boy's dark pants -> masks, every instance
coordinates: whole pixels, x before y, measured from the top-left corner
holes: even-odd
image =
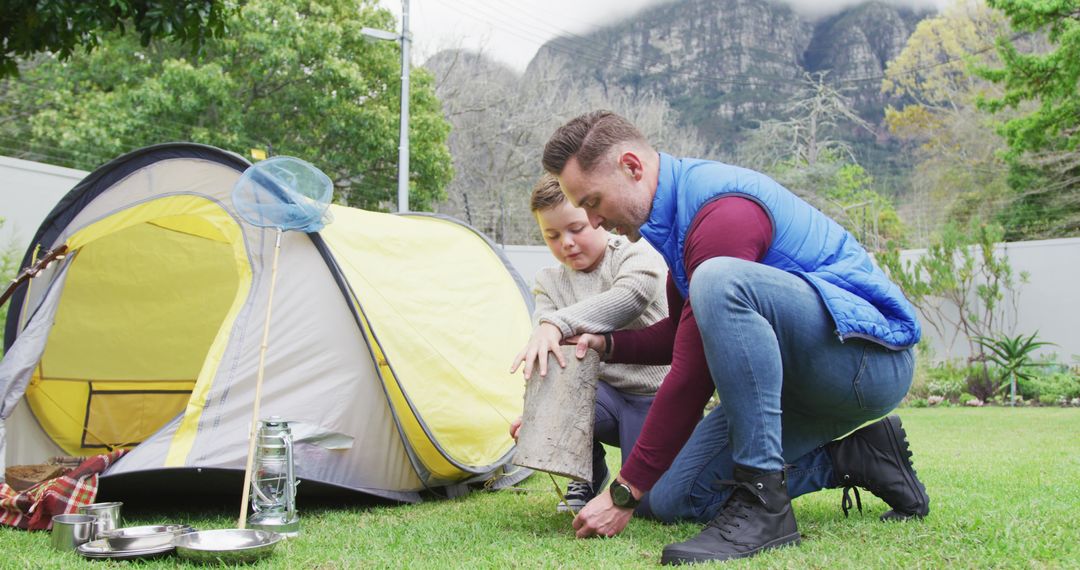
[[[593,489],[599,493],[608,475],[603,444],[619,447],[621,451],[621,464],[625,463],[637,440],[650,407],[654,399],[652,395],[634,395],[617,390],[601,380],[598,384],[595,409],[593,461]]]

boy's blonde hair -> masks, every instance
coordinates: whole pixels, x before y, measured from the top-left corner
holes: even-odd
[[[564,202],[565,198],[558,181],[557,177],[549,173],[545,173],[536,183],[533,188],[530,201],[531,211],[534,213],[552,208]]]

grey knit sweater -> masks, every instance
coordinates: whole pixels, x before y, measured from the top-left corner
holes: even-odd
[[[563,265],[543,269],[538,273],[533,291],[535,296],[534,326],[542,322],[552,323],[561,330],[564,338],[584,333],[600,333],[623,329],[641,329],[667,316],[665,285],[666,265],[661,256],[644,242],[632,243],[622,236],[612,236],[608,242],[603,259],[597,268],[587,273],[573,270]],[[670,367],[601,363],[600,379],[618,390],[633,394],[655,394]]]

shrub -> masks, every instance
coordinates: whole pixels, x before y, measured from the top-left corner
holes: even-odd
[[[960,405],[977,407],[983,405],[983,399],[977,397],[969,393],[964,393],[959,396],[958,402]]]
[[[15,242],[14,234],[10,239],[10,242],[0,247],[0,291],[2,291],[17,275],[21,258],[21,253]],[[0,308],[0,357],[3,357],[4,336],[4,332],[9,303],[5,302]],[[0,217],[0,230],[3,230],[5,223],[5,218]]]
[[[1038,330],[1029,336],[1019,335],[1012,337],[1003,334],[994,338],[982,336],[974,337],[978,344],[989,351],[985,357],[999,366],[1002,372],[1002,383],[999,389],[1009,388],[1011,399],[1014,405],[1020,401],[1013,396],[1020,395],[1018,384],[1022,381],[1030,382],[1036,375],[1029,369],[1036,364],[1032,356],[1034,351],[1041,347],[1055,344],[1037,340]]]
[[[985,401],[992,397],[997,388],[997,383],[991,374],[987,366],[980,364],[974,364],[968,367],[968,375],[966,379],[966,393],[982,401]]]
[[[917,408],[924,408],[928,407],[928,403],[926,399],[920,398],[916,398],[911,400],[907,402],[908,407]]]
[[[901,261],[897,243],[875,254],[876,260],[910,302],[920,309],[923,321],[940,338],[947,341],[950,352],[957,336],[967,341],[970,355],[986,354],[977,337],[999,337],[1012,328],[1006,314],[1008,306],[1018,303],[1020,286],[1028,281],[1028,275],[1022,271],[1018,276],[1014,273],[1007,255],[994,247],[1002,240],[1004,233],[1000,225],[983,223],[973,218],[967,225],[948,223],[927,249],[926,253],[914,261]],[[958,331],[950,336],[947,331]]]
[[[1065,404],[1068,400],[1060,398],[1057,398],[1052,395],[1040,395],[1038,398],[1038,402],[1042,405],[1046,406],[1061,405]]]
[[[1026,398],[1037,398],[1041,403],[1045,398],[1057,402],[1063,400],[1067,401],[1080,396],[1080,377],[1068,372],[1057,372],[1047,375],[1035,375],[1023,382],[1023,389],[1020,393]]]
[[[919,394],[928,398],[937,396],[947,400],[955,400],[965,391],[968,377],[968,367],[961,366],[955,361],[945,361],[926,370],[927,380],[925,387],[925,394]]]

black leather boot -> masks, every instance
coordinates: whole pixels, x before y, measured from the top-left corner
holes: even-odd
[[[661,563],[667,565],[728,560],[752,556],[763,550],[789,544],[799,544],[800,538],[787,490],[784,472],[763,473],[736,465],[733,480],[725,480],[720,483],[736,487],[716,516],[698,536],[685,542],[668,545],[664,548]]]
[[[861,500],[855,487],[862,487],[887,503],[892,509],[881,516],[881,520],[899,520],[926,516],[929,511],[929,498],[911,463],[911,453],[899,415],[892,415],[860,429],[840,440],[831,442],[824,447],[832,460],[836,485],[844,488],[842,507],[846,516],[851,505],[849,491],[855,489],[856,501],[861,512]]]

